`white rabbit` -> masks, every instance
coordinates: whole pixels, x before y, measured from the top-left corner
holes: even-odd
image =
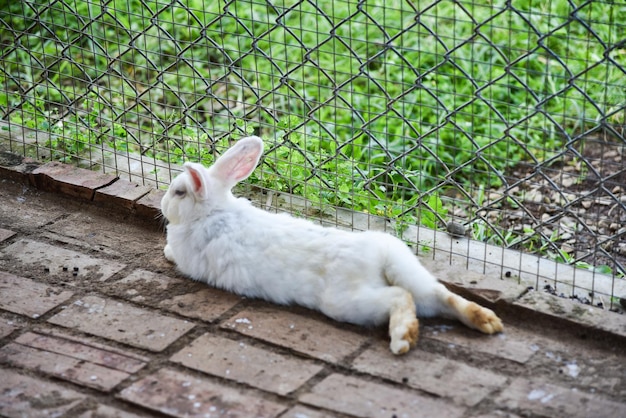
[[[236,183],[248,177],[254,170],[263,152],[263,143],[260,138],[252,136],[240,140],[228,150],[208,169],[197,163],[185,163],[183,172],[173,180],[161,203],[162,213],[168,221],[165,257],[176,264],[181,272],[193,279],[249,297],[260,298],[280,304],[296,304],[320,311],[333,319],[361,325],[375,325],[389,322],[390,348],[394,354],[405,354],[418,340],[418,316],[442,316],[458,319],[468,326],[489,334],[503,331],[502,321],[493,312],[450,292],[422,266],[409,248],[399,239],[381,232],[351,232],[325,227],[284,214],[274,214],[254,207],[246,199],[234,197],[230,190]]]

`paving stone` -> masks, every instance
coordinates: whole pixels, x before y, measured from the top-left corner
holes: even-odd
[[[364,352],[353,361],[353,368],[359,371],[378,376],[439,396],[453,399],[456,403],[468,406],[474,406],[491,393],[502,387],[508,381],[505,377],[486,370],[481,370],[453,360],[432,353],[414,350],[403,356],[393,356],[385,344],[376,344]]]
[[[274,402],[265,400],[249,394],[242,390],[233,389],[203,378],[198,378],[168,369],[163,369],[135,383],[121,392],[119,397],[128,401],[170,416],[179,417],[252,417],[260,418],[275,417],[282,413],[287,407]]]
[[[74,337],[27,332],[0,349],[0,362],[42,372],[66,380],[104,391],[109,391],[118,384],[145,366],[147,359],[142,359],[114,348],[91,343],[86,339],[79,341]]]
[[[73,238],[80,242],[77,243],[62,237],[55,239],[61,242],[68,242],[74,245],[79,245],[91,251],[95,250],[99,252],[113,254],[120,256],[139,256],[145,254],[158,253],[162,255],[162,250],[164,243],[163,233],[140,225],[127,224],[123,219],[112,216],[108,219],[104,219],[101,213],[93,213],[82,211],[78,211],[45,227],[47,230],[62,236]]]
[[[626,416],[626,404],[603,399],[595,394],[589,394],[578,391],[574,388],[567,388],[541,382],[517,378],[494,400],[496,404],[508,409],[515,410],[519,409],[529,414],[554,417],[622,417]]]
[[[79,252],[94,254],[98,254],[102,256],[110,256],[116,258],[122,258],[125,254],[121,252],[122,248],[118,247],[115,249],[108,247],[98,245],[94,245],[87,240],[78,239],[47,231],[43,231],[39,234],[39,238],[48,242],[53,242],[55,246],[65,247],[69,246],[77,248]]]
[[[132,209],[136,201],[150,192],[152,188],[148,186],[142,186],[123,179],[117,179],[116,181],[108,186],[98,189],[95,192],[94,201],[98,202],[122,207],[128,209]]]
[[[53,221],[63,214],[62,210],[51,202],[43,193],[35,189],[10,181],[0,179],[0,202],[2,202],[0,213],[0,226],[11,229],[28,228],[37,228],[47,224]]]
[[[493,410],[495,411],[490,411],[485,413],[481,413],[477,415],[471,415],[471,418],[522,418],[517,415],[510,412],[497,410]]]
[[[205,284],[191,281],[190,279],[167,276],[138,268],[122,279],[112,284],[112,290],[115,294],[133,301],[168,310],[190,318],[195,318],[211,322],[240,302],[243,298],[234,294],[209,287]],[[175,296],[168,297],[171,293]]]
[[[368,338],[347,330],[341,329],[330,324],[322,321],[274,308],[256,308],[252,310],[246,310],[222,323],[221,328],[232,329],[244,334],[278,345],[289,348],[312,357],[331,362],[336,363],[359,348]]]
[[[174,263],[172,263],[165,258],[163,252],[166,242],[165,232],[163,231],[158,235],[160,235],[159,239],[155,240],[153,250],[136,259],[137,265],[147,267],[149,266],[150,270],[160,272],[171,277],[181,277],[181,275],[178,271]],[[184,278],[188,281],[192,279]]]
[[[4,151],[0,153],[0,178],[3,180],[7,180],[25,185],[30,185],[30,173],[37,168],[42,165],[42,163],[30,157],[25,157],[14,153]]]
[[[334,414],[328,411],[317,410],[307,407],[300,405],[298,405],[293,408],[287,411],[285,414],[281,415],[281,418],[323,418],[336,417],[340,415]]]
[[[13,260],[18,261],[27,267],[41,271],[41,279],[52,278],[61,279],[69,283],[75,283],[86,280],[106,280],[126,266],[121,263],[92,257],[78,252],[39,242],[27,240],[19,240],[2,251],[3,254]]]
[[[142,302],[154,296],[162,299],[168,295],[167,290],[186,282],[185,280],[156,273],[141,269],[132,270],[130,274],[115,283],[115,288],[121,291],[120,296],[124,297],[136,302]],[[149,294],[144,293],[149,291]]]
[[[424,326],[421,332],[421,338],[428,338],[449,344],[450,347],[459,346],[478,352],[485,353],[519,363],[524,364],[534,355],[538,348],[539,340],[531,333],[527,333],[510,326],[505,326],[504,333],[492,335],[486,335],[471,329],[459,323],[454,323],[454,325],[442,325]]]
[[[501,301],[511,302],[518,298],[527,291],[527,285],[518,283],[515,279],[504,279],[467,270],[463,270],[463,274],[459,274],[459,267],[428,258],[422,258],[421,261],[426,268],[443,282],[446,283],[451,290],[458,293],[468,292],[476,296],[480,300],[493,303]]]
[[[543,292],[536,292],[529,292],[519,299],[514,302],[514,305],[528,309],[533,311],[542,313],[548,316],[561,319],[565,318],[579,326],[597,328],[622,337],[626,337],[626,322],[621,316],[609,311],[582,304],[578,302],[556,296]]]
[[[159,219],[161,216],[160,202],[166,191],[161,190],[153,189],[146,195],[136,201],[135,206],[136,211],[137,215],[143,218],[148,219]]]
[[[353,377],[336,374],[332,374],[312,388],[311,392],[300,396],[300,402],[340,412],[359,417],[383,417],[388,418],[394,415],[398,418],[419,416],[458,417],[465,416],[465,410],[448,402],[440,401],[420,395],[411,391],[403,390]]]
[[[170,311],[175,312],[185,317],[196,318],[205,321],[213,321],[240,302],[243,298],[234,294],[207,287],[196,292],[179,295],[161,301],[159,306]]]
[[[36,168],[41,164],[29,157],[25,157],[21,155],[6,151],[0,151],[0,178],[7,179],[14,181],[26,183],[28,182],[28,173]]]
[[[44,314],[67,300],[74,295],[72,292],[55,287],[29,279],[12,275],[12,274],[0,271],[0,308],[15,313],[28,316],[32,318],[36,318]]]
[[[75,197],[87,200],[92,200],[96,189],[104,187],[115,181],[117,177],[111,174],[104,174],[56,162],[49,162],[33,170],[31,174],[31,178],[34,185],[39,189],[64,194],[68,196]]]
[[[0,228],[0,243],[6,240],[7,240],[17,234],[11,230]]]
[[[109,391],[120,382],[127,378],[129,374],[110,369],[67,356],[14,343],[9,343],[0,349],[0,363],[38,371],[69,381],[104,391]]]
[[[240,342],[208,334],[204,334],[187,347],[175,354],[170,360],[182,364],[187,367],[224,378],[229,379],[281,395],[285,395],[294,391],[324,368],[308,361],[275,353]]]
[[[93,409],[88,410],[77,416],[77,418],[141,418],[141,416],[122,410],[118,409],[105,405],[99,404]]]
[[[0,416],[11,417],[55,417],[64,415],[71,409],[77,406],[85,399],[85,395],[56,384],[19,374],[11,370],[0,370],[1,377],[0,382]]]
[[[160,352],[195,326],[191,323],[159,314],[154,312],[134,307],[130,305],[110,299],[106,299],[94,296],[88,296],[74,302],[61,312],[50,318],[48,322],[69,328],[77,329],[83,332],[152,351]]]
[[[0,338],[3,338],[11,334],[14,330],[18,329],[18,326],[13,321],[0,316]],[[2,297],[0,293],[0,298]]]

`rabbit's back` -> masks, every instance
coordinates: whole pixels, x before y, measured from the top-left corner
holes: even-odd
[[[168,228],[168,241],[174,249],[177,264],[182,272],[192,278],[231,291],[251,297],[257,297],[283,304],[295,303],[309,307],[318,307],[325,292],[349,291],[351,287],[361,286],[365,281],[372,281],[381,285],[385,284],[380,268],[382,253],[371,244],[377,240],[365,239],[369,233],[354,233],[320,226],[309,221],[284,214],[272,214],[248,205],[239,205],[226,211],[214,213],[196,224],[176,225]]]

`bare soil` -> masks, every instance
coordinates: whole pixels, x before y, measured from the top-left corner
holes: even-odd
[[[607,266],[615,274],[626,273],[626,144],[607,141],[597,138],[588,138],[576,147],[569,150],[549,165],[537,167],[521,163],[506,176],[510,186],[492,192],[488,195],[493,203],[488,207],[499,210],[483,212],[490,215],[490,220],[505,230],[511,229],[524,235],[523,229],[531,229],[542,236],[544,242],[551,241],[553,245],[548,245],[547,250],[554,252],[558,249],[568,254],[578,262],[584,262],[594,266]],[[518,248],[528,250],[528,246],[521,242]],[[514,198],[510,201],[502,197],[507,195]],[[529,235],[526,243],[533,238]]]

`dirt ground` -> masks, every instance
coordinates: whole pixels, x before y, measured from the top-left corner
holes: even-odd
[[[497,211],[491,212],[491,221],[498,224],[505,230],[511,229],[521,231],[525,224],[545,237],[544,242],[551,241],[554,245],[548,248],[552,253],[559,249],[568,254],[574,259],[596,266],[607,266],[616,274],[626,266],[626,164],[626,147],[622,144],[591,136],[572,148],[550,164],[539,169],[532,165],[521,164],[507,175],[507,181],[514,187],[490,192],[490,198],[497,202],[486,206]],[[501,200],[506,194],[514,197],[522,206],[512,205],[510,201]],[[523,249],[529,245],[520,244],[518,248]],[[489,214],[489,208],[484,213]]]

